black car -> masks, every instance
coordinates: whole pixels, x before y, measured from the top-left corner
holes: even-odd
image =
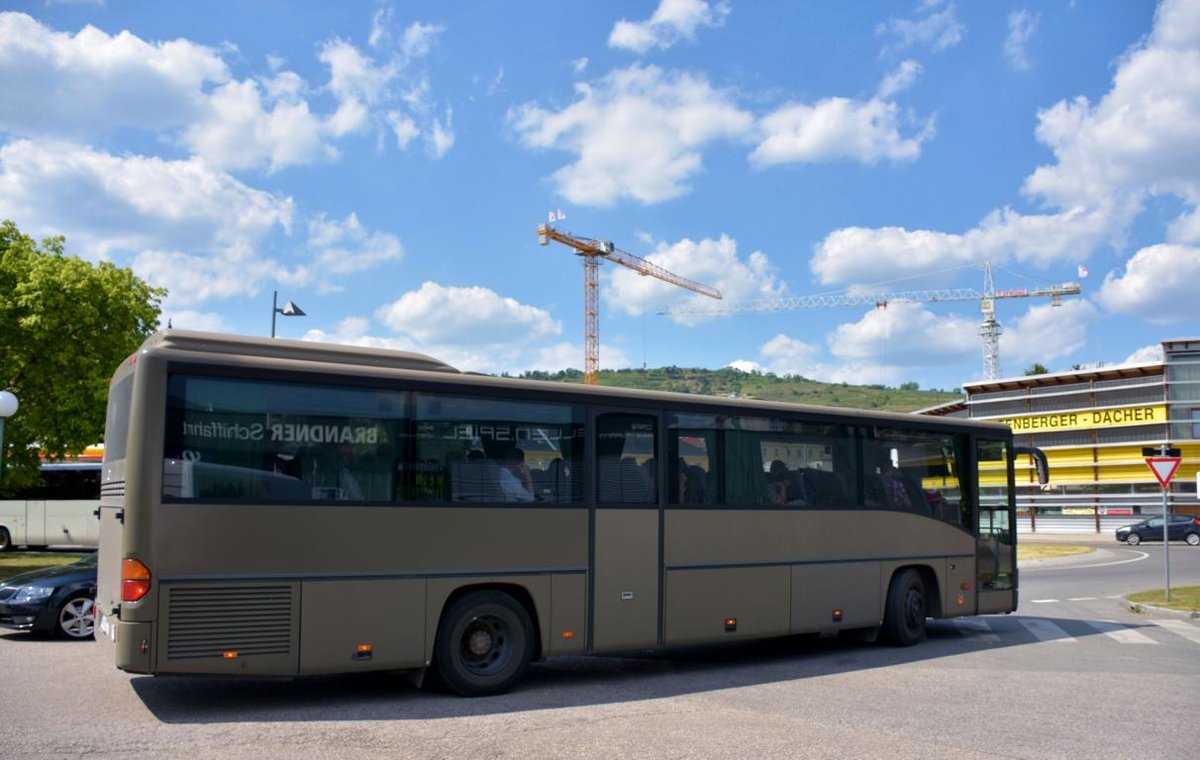
[[[1116,530],[1116,540],[1132,545],[1136,545],[1143,541],[1163,540],[1163,517],[1151,518],[1138,523],[1121,527]],[[1183,540],[1193,546],[1200,545],[1200,517],[1185,515],[1169,515],[1168,540]]]
[[[0,582],[0,627],[42,632],[73,639],[91,639],[94,630],[93,607],[97,578],[97,554],[92,552],[76,563],[27,572]]]

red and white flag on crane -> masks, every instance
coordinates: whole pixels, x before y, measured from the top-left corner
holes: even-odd
[[[1088,268],[1083,264],[1078,264],[1078,277],[1082,279],[1088,277]]]
[[[552,211],[548,212],[548,221],[551,222],[565,220],[566,216],[563,211],[560,209],[556,211]]]

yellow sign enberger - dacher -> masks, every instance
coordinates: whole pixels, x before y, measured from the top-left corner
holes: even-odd
[[[1145,405],[1137,406],[1082,410],[1049,414],[1028,415],[1000,418],[993,421],[1009,424],[1015,434],[1027,433],[1084,429],[1165,423],[1167,419],[1167,409],[1165,405]]]

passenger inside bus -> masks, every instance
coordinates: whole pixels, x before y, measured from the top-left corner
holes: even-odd
[[[522,502],[529,502],[534,501],[534,490],[529,469],[525,461],[525,455],[522,450],[514,446],[505,448],[500,452],[499,485],[505,501]]]

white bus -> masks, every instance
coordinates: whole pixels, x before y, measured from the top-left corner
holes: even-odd
[[[54,545],[94,547],[98,545],[101,462],[81,460],[42,462],[37,483],[0,500],[0,552],[19,546],[39,549]]]

